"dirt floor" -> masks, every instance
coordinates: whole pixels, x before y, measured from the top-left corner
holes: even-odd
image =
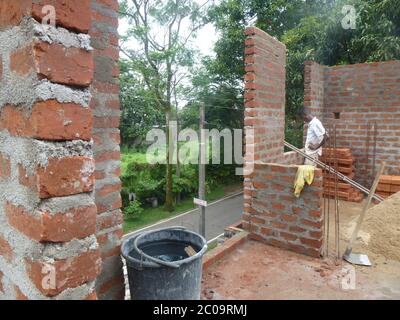
[[[336,260],[334,256],[335,252],[334,240],[333,235],[330,239],[329,258],[315,259],[270,246],[254,241],[248,241],[211,267],[203,275],[202,299],[211,299],[215,300],[224,299],[303,299],[400,299],[400,261],[392,260],[374,252],[368,251],[368,246],[364,246],[363,239],[370,237],[367,231],[363,230],[354,251],[368,254],[373,264],[372,267],[353,266],[342,260]],[[355,220],[359,214],[363,204],[340,202],[340,251],[343,255],[349,236],[354,227]],[[331,224],[331,235],[334,234],[333,223]],[[331,223],[334,215],[330,216]]]

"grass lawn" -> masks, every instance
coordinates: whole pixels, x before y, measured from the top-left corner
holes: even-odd
[[[185,199],[175,207],[175,212],[169,212],[163,211],[163,207],[161,206],[158,208],[149,208],[145,209],[141,215],[136,217],[125,217],[124,222],[124,233],[127,233],[155,223],[162,220],[175,216],[190,210],[196,208],[197,206],[193,204],[193,199]],[[240,190],[241,184],[230,186],[224,187],[220,186],[206,196],[207,201],[212,202],[234,192],[231,191]]]

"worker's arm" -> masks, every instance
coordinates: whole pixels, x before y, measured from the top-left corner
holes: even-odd
[[[323,146],[329,138],[329,136],[327,132],[325,132],[325,133],[322,140],[320,144],[314,144],[310,143],[308,147],[309,147],[310,150],[316,150]]]

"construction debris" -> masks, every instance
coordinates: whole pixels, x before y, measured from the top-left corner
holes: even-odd
[[[351,149],[347,148],[323,148],[323,152],[322,156],[320,160],[325,163],[333,167],[336,162],[338,166],[337,171],[343,174],[349,178],[349,179],[353,179],[355,174],[355,159],[352,154]],[[364,197],[362,193],[358,190],[349,184],[343,181],[339,181],[337,185],[337,195],[340,200],[355,202],[361,202]],[[335,180],[334,176],[324,173],[324,196],[328,196],[333,197],[335,193]]]

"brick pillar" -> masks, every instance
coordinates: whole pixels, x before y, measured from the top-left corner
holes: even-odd
[[[324,87],[324,74],[325,66],[320,65],[313,61],[306,61],[304,64],[304,107],[315,116],[322,121],[324,116],[324,96],[325,92]],[[303,139],[304,145],[306,140],[308,126],[306,124],[304,127],[304,134]]]
[[[89,87],[93,77],[93,58],[88,31],[91,21],[90,0],[50,1],[13,0],[0,2],[0,299],[96,299],[95,280],[101,269],[101,258],[96,236],[97,211],[93,196],[95,164],[91,139],[93,118],[89,107],[90,101]],[[42,25],[42,6],[49,4],[55,6],[57,27]]]
[[[248,231],[253,239],[259,240],[272,245],[315,257],[320,257],[323,239],[323,220],[321,207],[322,193],[322,170],[316,170],[314,183],[310,186],[306,186],[300,198],[294,197],[293,188],[295,178],[298,168],[295,164],[300,161],[300,157],[291,152],[284,154],[285,114],[285,85],[286,49],[284,45],[259,29],[251,27],[246,29],[245,56],[246,73],[245,78],[245,124],[246,144],[244,194],[244,212],[242,222],[244,229]],[[293,165],[271,164],[272,163],[284,163]],[[321,87],[323,91],[323,83],[321,79]],[[323,102],[323,92],[321,96]]]
[[[97,292],[99,299],[123,299],[125,291],[120,252],[121,238],[123,234],[122,227],[123,217],[120,209],[122,205],[120,193],[121,188],[120,175],[120,133],[118,128],[120,119],[119,88],[118,78],[119,74],[118,63],[119,54],[118,41],[118,0],[91,0],[92,14],[92,26],[90,30],[91,42],[94,49],[94,60],[95,64],[94,81],[91,87],[92,100],[91,107],[94,117],[94,151],[96,162],[95,200],[98,210],[96,233],[101,252],[103,270],[96,282]]]
[[[250,27],[245,30],[246,35],[245,50],[245,120],[244,120],[246,140],[246,162],[253,160],[260,163],[272,162],[281,158],[284,150],[283,142],[285,131],[285,89],[286,67],[286,49],[285,45],[258,28]],[[250,144],[249,137],[254,132],[254,141]]]
[[[321,120],[322,120],[324,109],[324,71],[325,67],[318,64],[318,63],[311,61],[306,61],[304,65],[304,105],[312,114],[316,116]]]

